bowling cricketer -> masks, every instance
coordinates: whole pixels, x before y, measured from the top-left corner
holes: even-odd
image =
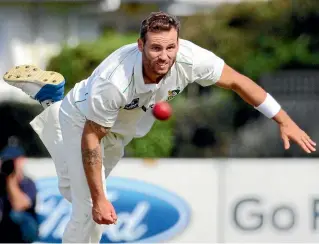
[[[140,37],[136,43],[123,46],[107,57],[94,71],[90,76],[76,84],[64,98],[64,78],[61,74],[50,71],[44,71],[35,66],[27,65],[13,67],[4,76],[4,80],[12,86],[19,88],[43,105],[44,110],[31,121],[31,125],[48,150],[54,161],[58,177],[59,190],[64,197],[72,203],[72,214],[63,235],[63,242],[87,243],[100,241],[102,234],[101,224],[116,224],[117,218],[115,209],[107,198],[105,179],[123,155],[124,147],[135,137],[141,137],[148,133],[156,118],[152,112],[153,106],[159,102],[171,100],[175,96],[183,91],[188,84],[195,82],[203,86],[215,85],[222,88],[234,90],[244,101],[278,124],[285,149],[290,148],[290,141],[297,143],[307,154],[315,150],[315,144],[307,134],[291,119],[274,98],[249,78],[237,72],[212,52],[202,48],[189,41],[179,38],[180,23],[175,17],[162,12],[151,13],[141,24]]]

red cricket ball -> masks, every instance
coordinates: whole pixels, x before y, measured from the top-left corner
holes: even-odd
[[[159,120],[166,120],[170,118],[172,114],[172,109],[169,103],[165,101],[161,101],[161,102],[156,103],[153,108],[152,112],[155,118]]]

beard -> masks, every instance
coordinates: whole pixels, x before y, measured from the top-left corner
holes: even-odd
[[[157,60],[156,61],[152,61],[151,59],[147,57],[147,55],[143,50],[143,55],[142,53],[143,59],[143,64],[145,69],[147,69],[148,73],[150,73],[155,76],[160,77],[162,77],[166,75],[169,71],[175,62],[176,58],[172,59],[170,59],[166,62],[162,62]]]

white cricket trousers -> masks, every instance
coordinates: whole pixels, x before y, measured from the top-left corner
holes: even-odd
[[[56,103],[48,107],[40,114],[32,120],[30,124],[45,145],[55,164],[60,193],[72,204],[72,213],[63,235],[62,243],[99,243],[103,232],[103,225],[99,225],[94,222],[92,216],[92,202],[88,185],[82,163],[81,146],[81,137],[85,121],[85,117],[80,114],[75,104],[70,95],[67,95],[64,100]],[[109,133],[102,141],[101,149],[103,157],[103,163],[102,176],[105,192],[106,190],[105,183],[105,179],[124,154],[124,146],[122,137],[113,133]]]

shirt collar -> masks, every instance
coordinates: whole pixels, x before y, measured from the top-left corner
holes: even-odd
[[[173,66],[169,71],[158,84],[145,84],[143,76],[142,59],[142,54],[139,50],[134,66],[134,74],[133,76],[136,88],[136,92],[139,93],[146,93],[150,91],[154,91],[158,89],[161,85],[165,84],[167,79],[166,78],[170,76],[172,72],[172,68],[173,68],[175,64]]]

